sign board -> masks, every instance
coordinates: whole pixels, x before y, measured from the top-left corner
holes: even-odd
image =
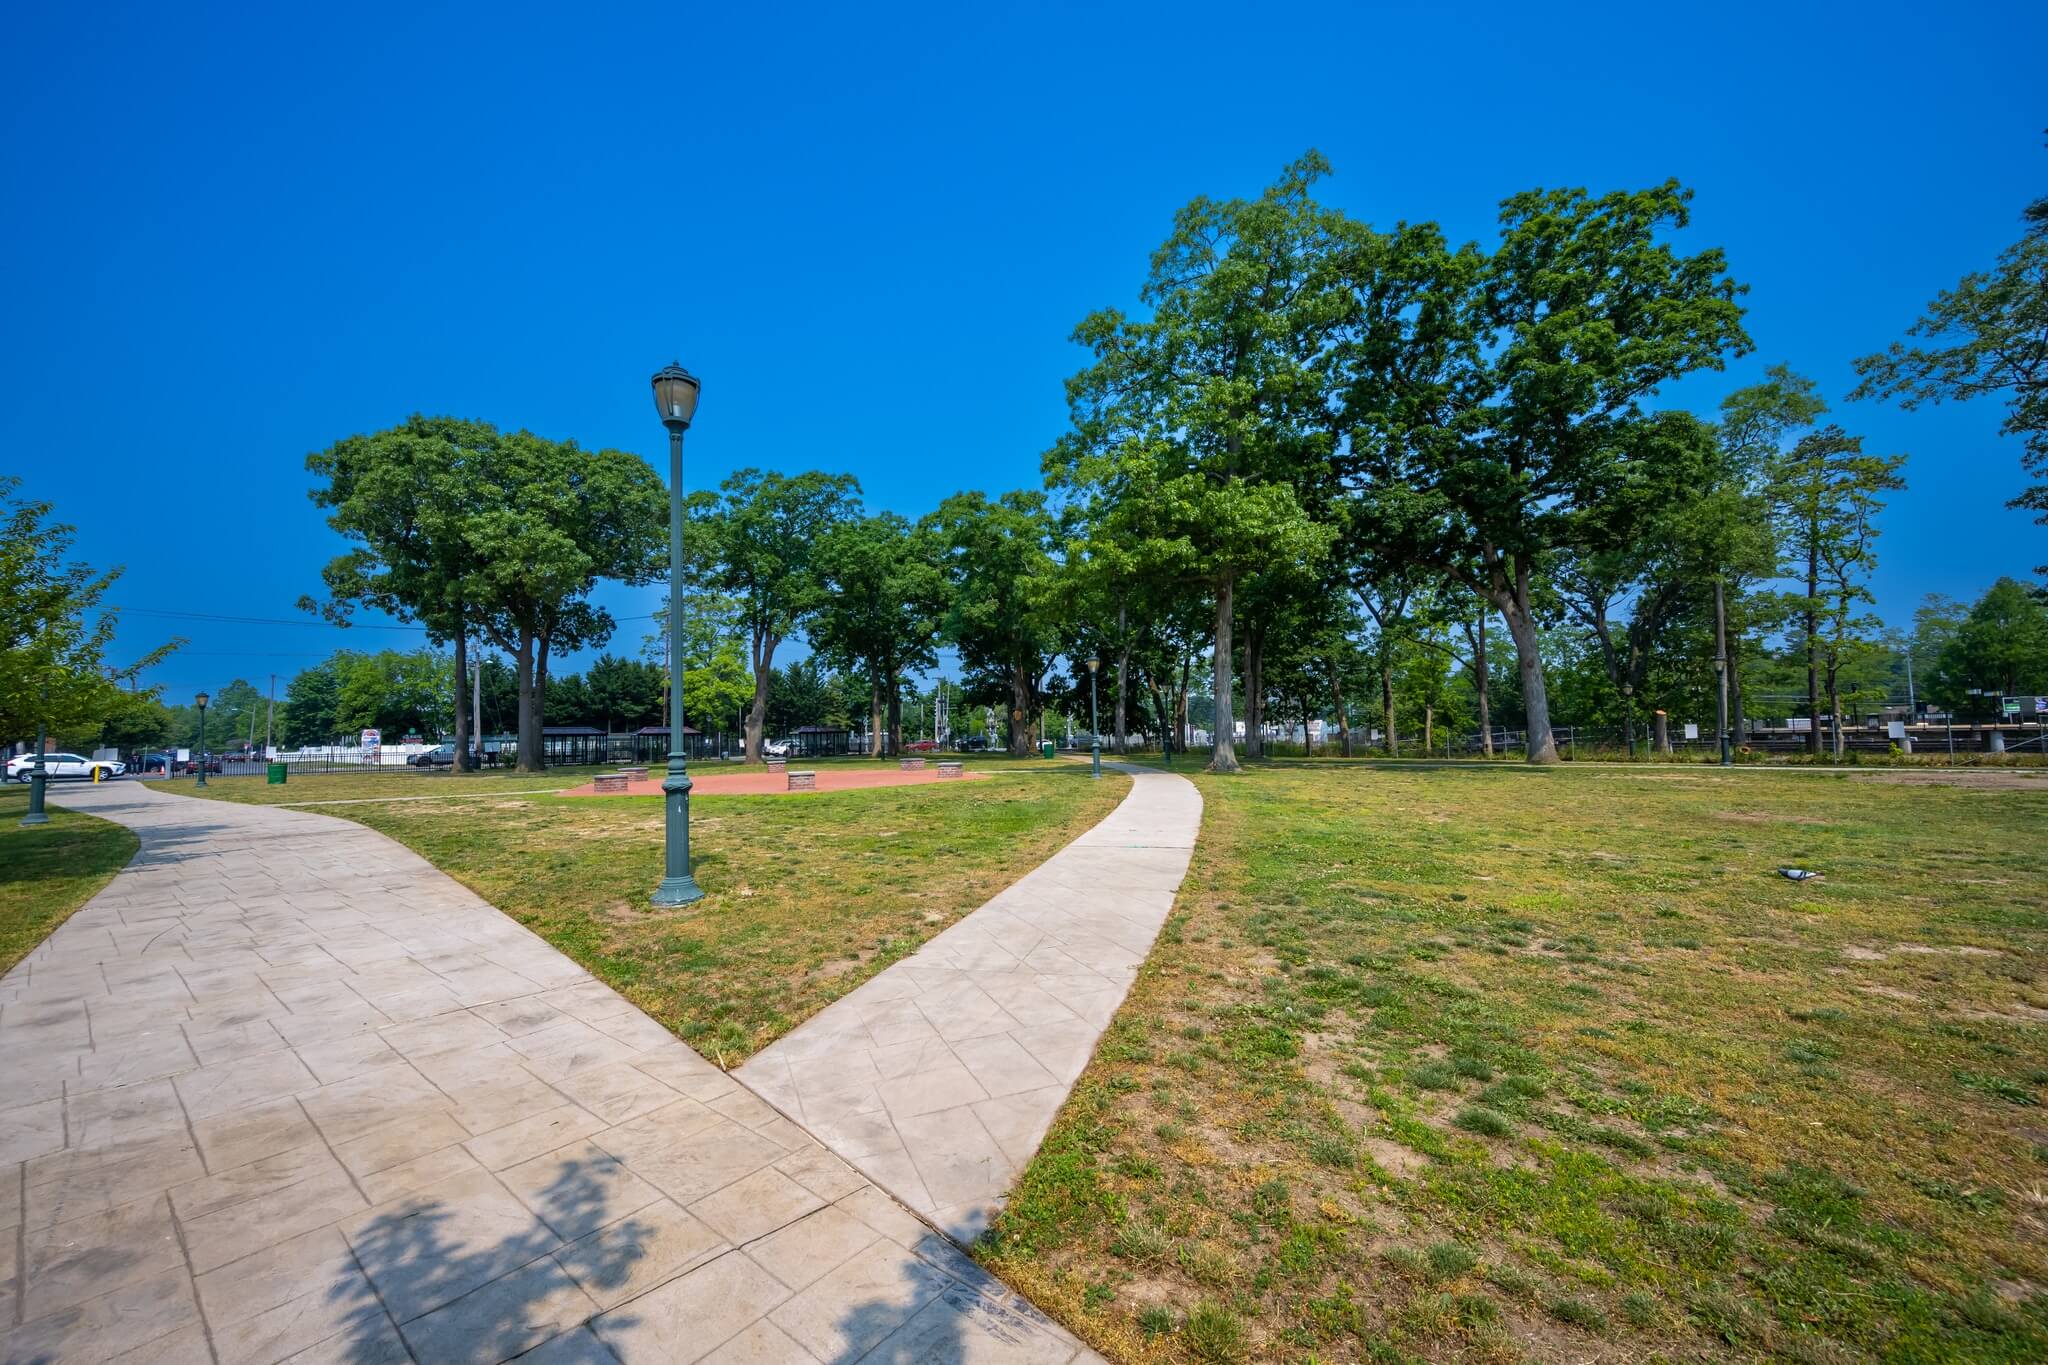
[[[2035,696],[2033,700],[2033,710],[2037,717],[2048,716],[2048,696]]]
[[[1699,728],[1696,722],[1685,722],[1684,727],[1684,738],[1689,741],[1699,739]]]
[[[1893,741],[1903,741],[1906,737],[1905,722],[1896,720],[1887,722],[1887,731],[1889,739]]]
[[[376,748],[381,746],[381,733],[379,729],[373,728],[366,728],[361,731],[360,743],[363,748]]]
[[[1813,729],[1812,719],[1808,717],[1791,717],[1788,721],[1788,728],[1793,731],[1805,732]]]
[[[2002,710],[2004,715],[2011,716],[2018,716],[2021,711],[2021,699],[2014,697],[2007,697],[2002,700]]]

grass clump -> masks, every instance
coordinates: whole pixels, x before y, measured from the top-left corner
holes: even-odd
[[[1479,1106],[1469,1106],[1460,1110],[1452,1121],[1456,1126],[1466,1131],[1492,1138],[1506,1138],[1512,1134],[1513,1126],[1509,1119],[1497,1111]]]
[[[1242,1320],[1228,1309],[1211,1301],[1203,1301],[1189,1314],[1183,1333],[1191,1350],[1202,1360],[1228,1363],[1243,1360],[1246,1352],[1246,1334]]]

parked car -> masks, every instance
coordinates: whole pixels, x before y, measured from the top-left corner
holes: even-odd
[[[445,743],[424,751],[411,760],[413,765],[423,769],[442,767],[453,767],[456,756],[456,749],[453,743]]]
[[[987,736],[964,736],[957,740],[954,745],[955,749],[962,752],[969,752],[986,750],[990,745]]]
[[[127,770],[125,764],[111,760],[91,760],[76,754],[61,752],[47,752],[42,755],[45,777],[49,780],[93,780],[96,774],[102,779],[120,776]],[[10,779],[24,783],[32,781],[37,762],[35,754],[25,754],[9,759],[6,773]]]
[[[940,747],[937,741],[929,739],[911,741],[904,746],[906,751],[917,752],[924,752],[935,751]]]
[[[787,758],[794,752],[794,745],[791,740],[763,740],[762,749],[765,756],[776,758]]]

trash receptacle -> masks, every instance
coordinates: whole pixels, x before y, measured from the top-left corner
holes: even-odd
[[[287,783],[287,766],[282,762],[270,762],[267,766],[267,785],[282,785]]]
[[[1041,745],[1041,754],[1043,758],[1048,759],[1054,758],[1056,754],[1056,747],[1054,742],[1050,741],[1044,741]]]

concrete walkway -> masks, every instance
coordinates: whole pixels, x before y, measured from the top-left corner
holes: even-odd
[[[397,844],[365,828],[318,814],[193,800],[122,783],[60,791],[57,801],[131,825],[143,839],[139,858],[0,983],[0,1361],[299,1362],[611,1362],[1077,1361],[1096,1358],[903,1207],[574,963]]]
[[[1202,801],[1193,783],[1171,773],[1113,764],[1134,776],[1133,790],[1108,818],[993,899],[758,1054],[733,1073],[882,1187],[962,1242],[987,1227],[1091,1056],[1098,1038],[1122,1001],[1174,900],[1199,829]]]

